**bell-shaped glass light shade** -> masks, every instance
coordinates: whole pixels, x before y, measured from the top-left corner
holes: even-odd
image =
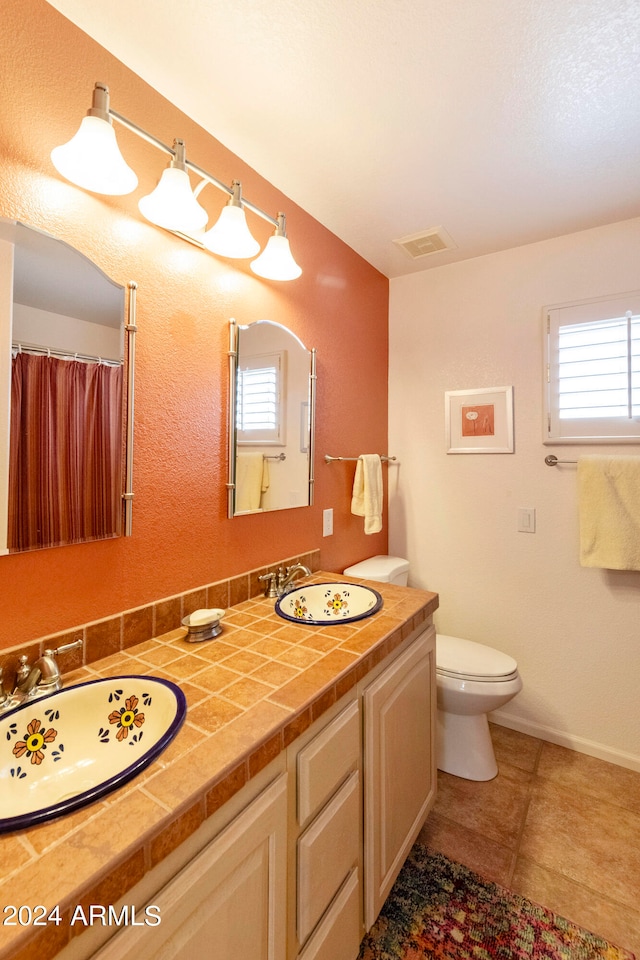
[[[260,245],[251,234],[247,225],[245,213],[241,206],[228,204],[224,207],[219,218],[213,227],[204,234],[202,241],[205,247],[212,252],[221,256],[231,258],[248,258],[253,256],[260,250]]]
[[[127,165],[120,152],[113,127],[109,121],[96,116],[85,116],[82,121],[79,130],[69,142],[53,149],[51,153],[52,162],[60,174],[73,183],[87,190],[106,195],[126,195],[137,187],[138,179],[134,171]]]
[[[208,217],[206,210],[199,204],[192,190],[187,172],[178,167],[170,167],[165,169],[157,186],[150,194],[140,199],[138,206],[140,211],[147,220],[168,230],[190,234],[203,228],[206,224]]]
[[[254,261],[250,265],[252,271],[263,278],[283,281],[296,279],[301,275],[302,270],[295,261],[290,250],[289,239],[285,236],[276,234],[269,239],[262,254]]]

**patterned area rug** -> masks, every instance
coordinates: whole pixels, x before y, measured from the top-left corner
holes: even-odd
[[[480,877],[467,868],[417,843],[402,869],[378,919],[362,943],[359,960],[421,960],[428,957],[443,960],[584,960],[634,960],[634,954],[619,948],[538,905]]]

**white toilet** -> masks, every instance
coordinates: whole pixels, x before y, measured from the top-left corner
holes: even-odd
[[[517,663],[512,657],[491,647],[469,640],[436,634],[436,676],[438,709],[437,750],[437,764],[439,769],[462,778],[480,781],[489,780],[497,775],[498,770],[490,734],[487,713],[506,704],[522,689],[522,681],[518,672]],[[401,558],[379,555],[349,567],[344,571],[345,575],[377,581],[407,585],[409,562]]]
[[[498,772],[486,714],[506,704],[522,689],[522,681],[518,672],[517,663],[512,657],[491,647],[469,640],[437,634],[436,648],[438,717],[438,769],[466,779],[482,781],[492,779]]]

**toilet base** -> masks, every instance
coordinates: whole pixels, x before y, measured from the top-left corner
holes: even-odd
[[[440,770],[465,779],[477,781],[491,780],[497,775],[498,770],[486,714],[464,715],[450,713],[437,709],[437,766]]]

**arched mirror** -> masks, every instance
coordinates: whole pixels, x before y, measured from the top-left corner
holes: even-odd
[[[125,288],[112,281],[94,263],[66,243],[21,222],[0,218],[0,489],[0,553],[9,553],[114,537],[131,532],[132,493],[135,284],[129,284],[128,305]]]
[[[242,327],[232,320],[230,324],[229,448],[228,517],[311,505],[313,501],[313,461],[315,414],[316,352],[305,347],[298,337],[283,325],[263,319]]]

